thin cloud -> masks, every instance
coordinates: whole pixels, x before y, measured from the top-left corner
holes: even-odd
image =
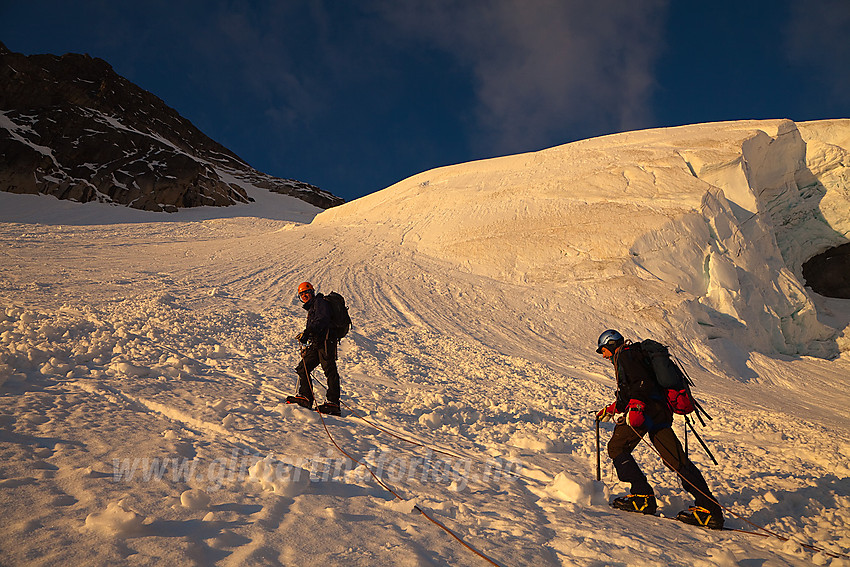
[[[457,0],[423,0],[419,2],[380,2],[380,12],[405,36],[454,54],[474,74],[478,106],[475,111],[478,129],[476,145],[497,153],[509,153],[568,141],[571,132],[626,130],[643,127],[651,123],[650,99],[654,88],[653,65],[661,47],[667,0],[627,3],[614,0],[587,1]]]
[[[178,5],[179,14],[193,13],[193,17],[159,18],[157,33],[146,41],[160,50],[184,50],[193,63],[188,72],[192,85],[211,89],[197,95],[253,108],[278,129],[303,130],[325,127],[328,116],[340,109],[340,97],[357,96],[389,97],[385,106],[392,106],[418,71],[416,62],[422,53],[440,52],[456,63],[449,72],[463,84],[441,82],[445,88],[474,89],[473,96],[457,96],[458,105],[447,119],[459,121],[460,134],[478,155],[513,153],[541,148],[600,133],[648,127],[653,123],[650,101],[655,85],[653,66],[661,47],[668,0],[645,0],[635,4],[614,0],[410,0],[367,0],[354,4],[326,2],[294,3],[267,1],[240,4],[222,0]],[[154,14],[164,14],[166,3],[156,0]],[[423,74],[416,81],[435,81],[434,75]],[[410,109],[428,103],[410,99]],[[124,20],[121,32],[131,23]]]

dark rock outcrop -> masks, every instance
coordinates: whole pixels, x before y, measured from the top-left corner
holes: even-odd
[[[18,193],[39,193],[82,202],[110,202],[150,211],[175,211],[179,208],[209,205],[224,206],[250,201],[245,185],[297,197],[322,209],[343,203],[342,199],[303,182],[273,177],[255,170],[226,148],[209,138],[160,99],[117,74],[108,63],[100,59],[78,54],[27,56],[10,51],[0,42],[0,190]]]

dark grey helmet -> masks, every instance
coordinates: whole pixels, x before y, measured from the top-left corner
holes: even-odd
[[[620,332],[610,329],[603,332],[599,337],[597,342],[598,346],[596,352],[601,354],[603,347],[607,346],[610,342],[614,342],[616,346],[613,348],[608,348],[613,352],[619,344],[624,343],[624,338]]]

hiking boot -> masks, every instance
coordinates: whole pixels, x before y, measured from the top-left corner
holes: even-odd
[[[313,403],[305,397],[296,395],[297,396],[287,396],[284,403],[291,404],[297,404],[308,409],[312,408]]]
[[[318,406],[317,410],[321,413],[336,416],[341,416],[340,404],[336,403],[327,401],[326,402]]]
[[[654,495],[643,495],[631,494],[624,497],[619,497],[610,502],[610,506],[615,509],[651,515],[655,514],[657,510],[657,503]]]
[[[693,506],[688,509],[682,511],[677,515],[676,519],[687,524],[718,530],[722,530],[724,526],[724,519],[720,510],[713,512],[705,508],[698,506]]]

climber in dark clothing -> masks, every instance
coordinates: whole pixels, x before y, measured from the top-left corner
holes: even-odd
[[[340,377],[336,362],[338,341],[331,330],[332,307],[321,293],[316,294],[312,284],[305,282],[299,285],[298,293],[304,308],[308,313],[304,331],[296,337],[305,346],[302,350],[302,358],[295,370],[299,376],[298,394],[286,398],[286,403],[296,403],[308,408],[313,406],[314,398],[310,374],[317,366],[321,366],[327,380],[327,389],[326,402],[318,406],[318,412],[334,415],[340,415]]]
[[[611,506],[618,509],[653,515],[657,509],[657,503],[651,486],[631,453],[646,434],[658,451],[667,467],[679,475],[684,489],[694,497],[695,505],[679,513],[677,519],[686,523],[722,530],[724,523],[722,509],[711,493],[703,476],[686,454],[672,428],[673,413],[668,404],[663,389],[658,385],[651,365],[637,344],[626,342],[619,332],[610,329],[599,336],[597,352],[613,362],[617,384],[616,401],[597,413],[597,420],[611,419],[616,414],[625,414],[618,419],[608,446],[608,452],[620,480],[631,484],[630,495],[612,500]]]

